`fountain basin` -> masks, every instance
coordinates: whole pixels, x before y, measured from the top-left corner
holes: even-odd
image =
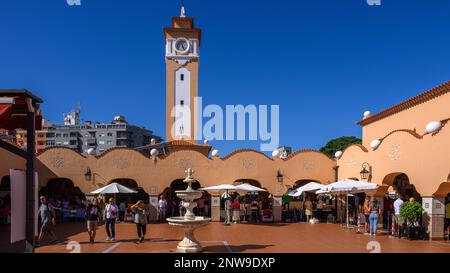
[[[177,197],[183,200],[187,200],[192,201],[199,198],[203,195],[204,192],[203,191],[193,190],[185,190],[183,191],[175,191]]]
[[[184,237],[182,241],[178,244],[177,248],[177,252],[184,253],[197,253],[202,252],[203,249],[200,242],[196,240],[194,234],[194,230],[199,227],[207,225],[212,219],[207,217],[201,217],[197,216],[193,219],[187,219],[184,217],[173,217],[165,219],[169,222],[169,225],[180,227],[184,229]]]
[[[165,219],[170,223],[168,224],[176,226],[178,224],[185,224],[198,225],[203,223],[207,223],[211,221],[211,218],[207,217],[201,217],[197,216],[193,219],[187,219],[184,217],[172,217]]]

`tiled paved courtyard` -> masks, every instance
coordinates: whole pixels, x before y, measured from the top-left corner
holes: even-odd
[[[322,224],[312,225],[304,223],[278,224],[238,224],[227,226],[220,223],[212,223],[195,231],[196,237],[202,242],[205,252],[265,253],[278,252],[285,252],[296,253],[300,252],[367,253],[371,251],[366,248],[371,240],[369,236],[355,233],[355,230],[344,229],[340,225],[328,224]],[[175,251],[177,243],[182,237],[182,230],[165,224],[148,224],[147,240],[141,244],[136,244],[136,233],[134,224],[126,223],[121,223],[116,226],[117,242],[106,242],[104,226],[99,227],[96,244],[92,245],[88,243],[88,236],[85,232],[85,222],[58,224],[57,233],[62,243],[55,245],[48,245],[49,238],[35,251],[39,253],[58,252],[69,252],[73,249],[67,249],[67,243],[71,241],[80,242],[80,252],[106,252],[115,253],[128,252],[151,253],[157,252],[168,253]],[[412,241],[394,238],[386,235],[379,235],[375,238],[381,248],[381,252],[445,252],[450,253],[450,244],[446,241]]]

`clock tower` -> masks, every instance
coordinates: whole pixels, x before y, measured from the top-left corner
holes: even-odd
[[[194,98],[198,97],[198,79],[199,51],[201,39],[201,30],[194,27],[194,18],[186,17],[184,5],[182,5],[180,17],[172,17],[172,26],[164,28],[166,72],[166,141],[177,140],[184,140],[196,142],[197,128],[197,123],[196,119],[198,109],[195,109]]]

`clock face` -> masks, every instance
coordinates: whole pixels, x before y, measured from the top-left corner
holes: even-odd
[[[185,39],[183,38],[181,38],[177,40],[175,44],[175,49],[180,53],[186,53],[189,49],[189,42]]]

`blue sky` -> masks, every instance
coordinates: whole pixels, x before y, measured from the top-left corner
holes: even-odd
[[[196,23],[203,31],[201,54],[199,91],[204,104],[280,104],[280,145],[292,146],[294,150],[305,148],[319,149],[330,139],[346,135],[361,136],[361,130],[355,123],[366,109],[377,112],[450,79],[450,54],[448,50],[450,42],[450,1],[382,0],[382,6],[368,6],[365,0],[252,1],[232,0],[223,1],[185,0],[187,15],[195,17]],[[125,115],[130,123],[144,126],[163,136],[165,132],[165,75],[163,27],[170,25],[170,17],[179,15],[180,0],[153,1],[133,0],[82,0],[81,7],[69,7],[64,0],[0,0],[0,88],[26,88],[44,98],[44,115],[54,123],[62,123],[62,114],[81,102],[83,119],[98,121],[109,121],[117,114]],[[225,142],[212,141],[213,146],[219,149],[223,155],[237,148],[259,148],[260,143],[243,141]]]

